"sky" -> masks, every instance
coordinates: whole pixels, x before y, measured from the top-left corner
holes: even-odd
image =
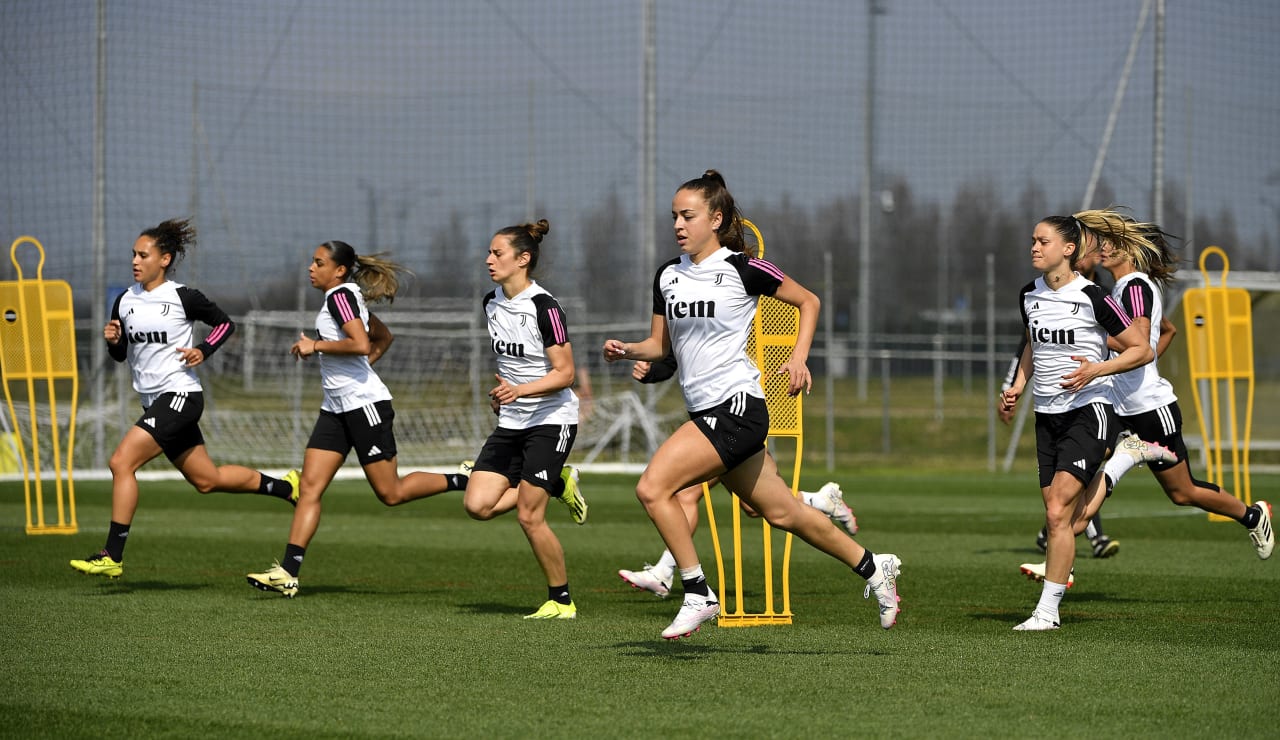
[[[550,217],[566,269],[581,270],[586,249],[635,251],[638,232],[583,234],[585,216],[615,193],[633,222],[641,206],[642,3],[626,0],[302,2],[298,0],[217,0],[196,4],[144,1],[106,4],[106,283],[128,282],[128,250],[139,230],[175,215],[195,213],[203,235],[190,271],[222,291],[268,291],[301,275],[312,245],[334,237],[393,250],[420,272],[443,264],[443,249],[480,255],[492,231],[531,215]],[[904,177],[918,196],[945,203],[961,185],[983,180],[1009,200],[1032,182],[1065,208],[1079,208],[1103,135],[1143,0],[879,0],[874,89],[876,186]],[[656,220],[663,220],[670,191],[708,167],[720,169],[743,204],[787,201],[808,211],[861,191],[869,29],[867,3],[826,1],[656,0]],[[1265,0],[1168,2],[1165,24],[1165,174],[1201,215],[1232,214],[1242,240],[1280,245],[1280,151],[1274,122],[1280,118],[1280,4]],[[69,278],[76,292],[92,290],[95,5],[81,0],[11,0],[0,7],[0,89],[5,100],[0,162],[6,174],[0,224],[9,240],[31,233],[47,245],[46,274]],[[1141,217],[1149,213],[1153,160],[1153,33],[1147,21],[1102,172],[1107,188]],[[5,259],[0,279],[13,279],[15,269]]]

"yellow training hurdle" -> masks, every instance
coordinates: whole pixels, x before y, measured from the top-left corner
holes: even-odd
[[[0,369],[8,411],[14,433],[8,436],[13,440],[23,476],[27,534],[74,534],[77,530],[72,469],[78,389],[72,294],[68,282],[43,279],[44,249],[34,237],[23,236],[12,242],[11,257],[19,278],[15,281],[0,281]],[[25,279],[16,253],[21,244],[31,244],[40,255],[35,280]],[[57,517],[47,517],[42,474],[46,454],[55,472],[54,506]],[[25,389],[26,433],[22,434],[14,399],[14,389]],[[44,383],[48,410],[47,428],[42,430],[36,384]],[[59,420],[59,391],[67,392],[66,381],[70,381],[69,396],[63,396],[70,409],[65,431]],[[42,441],[52,449],[49,453],[42,452]]]
[[[1192,389],[1200,431],[1206,455],[1208,480],[1225,488],[1224,453],[1229,452],[1231,460],[1232,484],[1229,489],[1247,505],[1252,504],[1249,460],[1255,380],[1254,371],[1251,302],[1247,289],[1226,287],[1229,264],[1226,253],[1217,246],[1209,246],[1200,253],[1199,264],[1205,287],[1188,289],[1183,298]],[[1222,259],[1220,285],[1212,286],[1206,263],[1211,254]],[[1241,426],[1237,390],[1240,381],[1245,384],[1245,399]],[[1207,410],[1201,395],[1201,384],[1207,386],[1209,393]],[[1210,520],[1229,521],[1227,517],[1209,513]],[[1224,413],[1228,439],[1223,438]],[[1220,395],[1225,388],[1225,403]]]
[[[718,625],[728,627],[792,623],[789,587],[789,570],[792,542],[791,533],[782,533],[782,555],[780,567],[774,565],[775,533],[766,520],[760,519],[762,538],[760,556],[763,563],[763,611],[746,612],[744,577],[744,546],[742,532],[742,510],[738,496],[732,496],[731,518],[733,573],[732,600],[727,597],[725,558],[710,491],[704,483],[703,498],[716,557],[721,605]],[[794,307],[770,297],[761,297],[747,350],[759,367],[770,418],[769,443],[782,439],[793,439],[795,444],[791,486],[793,495],[798,495],[803,443],[802,395],[788,396],[787,378],[774,373],[787,360],[795,343],[799,325],[799,311]],[[764,239],[755,224],[744,219],[743,224],[756,239],[756,256],[764,256]]]

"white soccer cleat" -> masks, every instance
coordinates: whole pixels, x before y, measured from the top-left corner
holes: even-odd
[[[1056,630],[1060,628],[1059,622],[1048,619],[1041,616],[1037,613],[1033,613],[1032,617],[1012,628],[1016,631],[1045,631]]]
[[[876,573],[870,577],[864,590],[864,598],[869,598],[873,591],[878,603],[882,628],[888,630],[894,626],[900,609],[896,585],[896,580],[900,572],[901,560],[894,554],[881,554],[874,557],[877,568]]]
[[[1144,463],[1157,462],[1172,464],[1178,461],[1177,456],[1166,447],[1157,443],[1143,441],[1133,433],[1125,433],[1117,442],[1116,453],[1123,453],[1134,459],[1135,463],[1139,465]]]
[[[1268,502],[1260,500],[1254,503],[1261,511],[1261,518],[1256,526],[1248,530],[1251,541],[1259,558],[1264,560],[1270,557],[1274,549],[1275,537],[1271,519],[1271,506]]]
[[[1043,582],[1045,578],[1046,564],[1044,561],[1039,563],[1025,563],[1020,566],[1020,571],[1030,579],[1039,582]],[[1074,584],[1074,568],[1069,573],[1066,586],[1069,590]]]
[[[470,477],[474,471],[475,460],[463,460],[458,467],[458,474],[465,477]]]
[[[694,594],[687,594],[680,610],[673,621],[660,635],[666,639],[677,639],[688,636],[699,630],[703,623],[715,618],[719,614],[720,606],[718,599],[714,591],[710,591],[708,597]]]
[[[666,598],[669,594],[674,578],[674,572],[668,572],[664,578],[656,566],[646,564],[641,571],[633,571],[624,569],[618,570],[618,575],[634,588],[649,591],[661,598]]]
[[[842,490],[836,482],[827,482],[817,492],[823,500],[823,505],[820,509],[824,511],[833,522],[844,529],[851,536],[855,536],[858,531],[857,520],[851,509],[844,500]]]

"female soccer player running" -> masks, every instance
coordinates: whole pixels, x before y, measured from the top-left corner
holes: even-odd
[[[1059,628],[1059,604],[1065,592],[1075,554],[1073,525],[1084,506],[1083,492],[1118,434],[1110,398],[1110,380],[1104,377],[1132,369],[1151,361],[1155,357],[1146,335],[1105,291],[1072,269],[1086,233],[1081,223],[1073,216],[1051,216],[1036,224],[1031,249],[1032,266],[1043,275],[1021,290],[1020,307],[1028,339],[1011,386],[1000,395],[1003,410],[1013,409],[1031,377],[1033,386],[1039,480],[1045,507],[1048,538],[1046,569],[1041,598],[1031,617],[1016,626],[1016,630],[1047,630]],[[1116,337],[1118,354],[1108,357],[1107,336]]]
[[[577,470],[565,464],[577,435],[579,403],[572,389],[575,377],[575,365],[564,313],[555,298],[530,277],[538,262],[542,238],[550,231],[547,219],[500,229],[491,240],[486,262],[491,280],[499,286],[482,300],[493,350],[498,360],[497,385],[488,392],[497,409],[499,422],[476,458],[464,498],[464,508],[473,519],[488,520],[516,508],[520,525],[547,580],[548,599],[525,619],[576,619],[577,609],[571,597],[562,545],[544,517],[549,498],[556,498],[566,505],[575,523],[584,524],[589,509],[579,490]]]
[[[399,287],[398,274],[405,269],[380,255],[358,256],[352,246],[342,241],[329,241],[314,249],[309,270],[310,285],[324,292],[324,305],[315,319],[316,338],[304,334],[289,348],[297,360],[319,355],[323,392],[321,409],[305,450],[298,500],[283,558],[264,572],[247,574],[248,584],[292,598],[299,591],[299,574],[306,550],[319,525],[322,495],[353,448],[376,497],[389,507],[466,486],[466,477],[460,474],[444,475],[418,471],[399,477],[393,423],[392,395],[372,367],[394,340],[388,328],[366,307],[366,300],[393,299]]]
[[[136,473],[143,465],[163,453],[199,492],[257,493],[296,502],[298,474],[293,470],[281,480],[239,465],[216,465],[209,457],[199,425],[204,406],[201,382],[194,370],[228,340],[236,327],[225,313],[198,290],[168,279],[169,271],[195,242],[196,233],[189,221],[173,219],[141,232],[132,248],[132,273],[135,283],[116,300],[103,333],[111,358],[119,363],[127,361],[145,412],[126,433],[108,462],[112,475],[112,516],[104,549],[82,560],[70,560],[70,567],[83,573],[119,578],[123,571],[123,553],[138,504],[139,490]],[[202,342],[195,344],[193,331],[196,320],[213,327]]]
[[[1177,459],[1151,462],[1147,465],[1171,501],[1180,506],[1193,506],[1237,521],[1245,527],[1259,559],[1270,558],[1275,543],[1270,504],[1260,500],[1249,506],[1211,482],[1198,481],[1191,475],[1186,447],[1182,435],[1182,416],[1171,384],[1159,374],[1156,360],[1113,378],[1112,400],[1121,425],[1142,439],[1155,442],[1173,451]],[[1078,214],[1088,224],[1098,221],[1097,229],[1102,235],[1102,264],[1117,280],[1112,294],[1155,348],[1161,340],[1167,344],[1172,334],[1160,332],[1163,321],[1162,290],[1171,283],[1178,264],[1161,229],[1154,224],[1132,222],[1111,211],[1095,211]],[[1135,465],[1131,457],[1116,454],[1106,464],[1092,487],[1086,516],[1097,510],[1121,477]]]
[[[876,592],[882,628],[892,628],[899,610],[896,583],[901,560],[893,554],[875,555],[836,528],[823,513],[796,500],[764,447],[770,424],[758,369],[744,354],[759,297],[766,294],[800,309],[798,341],[778,373],[787,375],[791,394],[809,390],[812,381],[806,362],[820,307],[819,298],[768,262],[745,255],[741,217],[720,173],[710,170],[680,186],[671,203],[675,237],[682,254],[659,268],[653,284],[653,313],[650,337],[633,344],[609,338],[602,347],[606,362],[628,359],[656,362],[674,350],[679,370],[679,382],[691,418],[658,448],[637,485],[637,495],[678,565],[684,592],[683,607],[661,635],[668,640],[690,635],[719,613],[719,599],[708,585],[693,542],[688,521],[675,494],[685,487],[717,477],[773,526],[796,535],[813,546],[843,562],[868,581],[864,596]]]
[[[843,497],[843,492],[838,483],[829,480],[817,492],[799,491],[799,500],[817,509],[852,536],[856,536],[858,529],[857,519]],[[647,564],[640,570],[619,569],[618,576],[634,588],[648,591],[662,598],[668,597],[677,565],[670,550],[665,549],[653,565]],[[675,375],[676,367],[674,357],[670,355],[658,364],[641,361],[634,362],[632,377],[642,383],[662,382]],[[699,504],[704,493],[702,482],[681,490],[675,495],[689,523],[691,533],[695,533],[699,522]],[[707,488],[714,488],[720,479],[714,477],[707,481]],[[756,512],[744,506],[747,516],[758,517]]]

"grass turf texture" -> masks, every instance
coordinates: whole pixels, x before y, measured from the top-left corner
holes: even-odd
[[[1081,541],[1075,585],[1062,604],[1062,631],[1018,634],[1010,629],[1029,614],[1041,589],[1017,573],[1020,562],[1042,559],[1031,545],[1043,514],[1034,482],[1026,476],[838,475],[863,528],[858,539],[872,549],[901,555],[903,612],[893,631],[879,629],[874,602],[861,599],[863,581],[799,541],[792,556],[792,626],[727,629],[709,625],[690,639],[667,643],[658,636],[680,604],[628,588],[615,573],[658,557],[661,542],[632,495],[633,477],[584,475],[592,519],[578,528],[554,502],[549,512],[567,553],[577,621],[523,622],[546,597],[542,579],[513,514],[489,523],[466,519],[457,492],[390,510],[378,504],[363,482],[336,483],[326,496],[324,518],[293,601],[250,588],[243,577],[281,555],[292,511],[280,501],[256,496],[199,496],[182,482],[145,482],[121,581],[79,575],[66,562],[100,548],[110,512],[107,484],[78,484],[80,535],[25,536],[20,484],[4,483],[0,500],[0,566],[2,570],[0,735],[18,737],[348,737],[352,736],[651,737],[995,736],[1274,737],[1280,722],[1276,635],[1280,624],[1280,557],[1258,562],[1241,527],[1172,507],[1144,471],[1136,471],[1104,508],[1107,532],[1124,543],[1117,558],[1094,561]],[[698,534],[699,550],[714,584],[713,551],[704,527]],[[1256,477],[1256,495],[1276,500],[1280,479]],[[809,490],[826,479],[805,473]]]

